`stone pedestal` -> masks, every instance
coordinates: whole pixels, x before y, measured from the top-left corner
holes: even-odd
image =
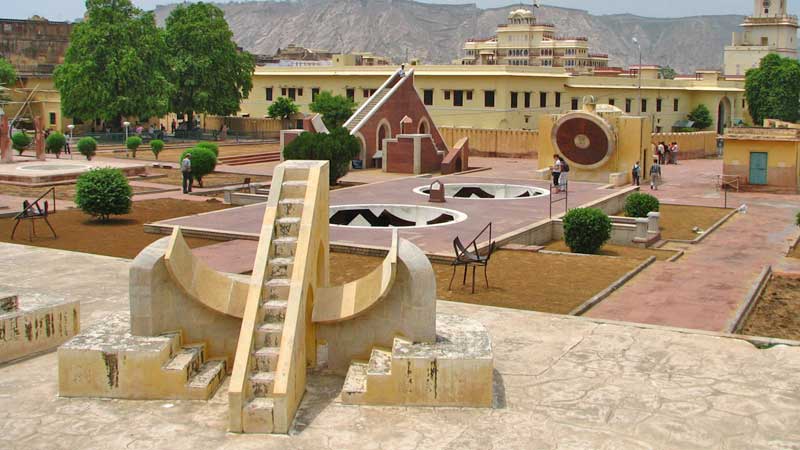
[[[42,128],[41,117],[36,116],[34,120],[35,132],[34,142],[34,146],[36,154],[36,159],[40,161],[46,161],[45,150],[45,146],[44,131]]]
[[[79,302],[42,297],[27,297],[19,301],[16,295],[0,295],[0,364],[9,361],[54,348],[76,335],[80,329],[79,319],[80,309]]]

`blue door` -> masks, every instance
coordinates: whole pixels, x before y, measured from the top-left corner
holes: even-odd
[[[750,152],[750,163],[749,184],[758,185],[767,185],[767,170],[768,154],[765,152]]]

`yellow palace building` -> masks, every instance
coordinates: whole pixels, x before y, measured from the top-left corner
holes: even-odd
[[[438,126],[450,126],[489,129],[537,129],[538,115],[563,113],[581,108],[580,99],[588,95],[594,96],[598,103],[613,104],[631,116],[641,114],[651,117],[654,132],[667,132],[680,124],[695,107],[702,104],[710,110],[714,121],[713,128],[721,132],[724,127],[749,119],[744,98],[744,82],[739,78],[728,80],[715,71],[702,71],[692,76],[673,80],[659,79],[657,66],[643,66],[639,78],[639,67],[632,67],[628,71],[595,69],[593,74],[573,75],[564,68],[497,65],[416,65],[406,67],[415,71],[415,87]],[[279,97],[289,97],[306,113],[310,112],[309,105],[318,92],[325,91],[349,97],[361,105],[397,68],[392,66],[374,67],[333,65],[318,67],[256,67],[251,94],[242,104],[240,115],[256,118],[266,116],[269,105]]]

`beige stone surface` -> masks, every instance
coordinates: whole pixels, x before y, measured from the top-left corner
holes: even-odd
[[[342,385],[342,377],[313,375],[290,436],[241,435],[227,434],[227,399],[224,385],[210,402],[71,399],[57,397],[56,353],[51,353],[0,368],[0,449],[88,449],[109,448],[194,450],[199,449],[544,449],[559,448],[614,449],[754,449],[797,448],[800,437],[800,348],[780,346],[763,351],[742,340],[625,324],[602,324],[585,319],[441,302],[438,311],[471,317],[486,325],[492,335],[495,355],[495,396],[493,409],[365,407],[343,405],[335,399]],[[0,291],[61,293],[63,298],[81,298],[84,327],[105,319],[110,312],[126,312],[129,261],[39,248],[0,244]],[[42,274],[49,274],[49,284],[40,284]]]
[[[7,362],[39,352],[55,348],[79,332],[80,328],[80,305],[78,301],[66,301],[41,295],[33,296],[29,295],[21,298],[17,297],[7,305],[11,311],[0,311],[0,363]],[[0,293],[0,299],[7,296]]]

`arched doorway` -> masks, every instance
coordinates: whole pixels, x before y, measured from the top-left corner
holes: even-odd
[[[383,141],[389,137],[389,133],[388,126],[385,124],[381,124],[378,131],[378,147],[381,151],[383,148]]]
[[[728,125],[730,121],[731,113],[731,102],[727,97],[723,97],[720,101],[718,108],[717,123],[717,130],[718,134],[724,134],[724,130]]]
[[[426,118],[422,118],[420,121],[418,128],[418,134],[430,134],[430,131],[428,122]]]

